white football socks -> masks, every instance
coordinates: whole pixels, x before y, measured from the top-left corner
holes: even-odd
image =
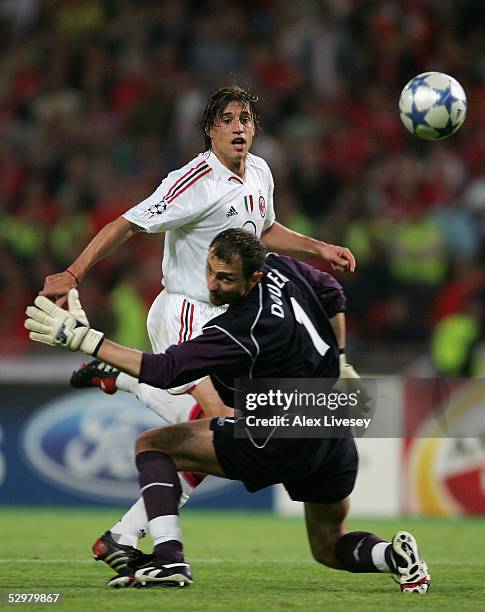
[[[116,385],[119,390],[135,394],[140,401],[154,412],[161,418],[160,428],[180,422],[188,421],[190,413],[194,405],[194,399],[189,395],[173,395],[165,390],[156,388],[143,383],[139,383],[137,379],[121,371],[116,380]],[[140,538],[144,537],[148,529],[148,520],[143,501],[141,497],[110,530],[114,539],[119,543],[136,547]],[[186,503],[194,489],[183,477],[179,475],[182,491],[179,508]]]
[[[386,573],[392,573],[392,569],[388,564],[385,558],[385,550],[391,545],[387,542],[379,542],[372,548],[371,552],[372,562],[377,569],[381,572]]]
[[[142,496],[135,503],[110,530],[114,540],[120,544],[132,546],[136,548],[138,544],[138,540],[144,537],[149,529],[148,520]],[[187,502],[194,489],[183,477],[179,475],[182,492],[179,503],[179,509]]]
[[[173,395],[166,390],[150,386],[144,383],[139,383],[137,379],[125,373],[120,373],[116,380],[116,389],[135,394],[140,401],[158,415],[162,420],[160,427],[188,421],[190,413],[195,403],[195,401],[190,394]]]
[[[182,534],[180,527],[178,515],[165,515],[156,517],[149,521],[148,525],[150,535],[153,541],[154,546],[161,543],[174,540],[183,543]]]
[[[120,372],[116,379],[116,386],[118,390],[120,390],[131,393],[136,393],[136,388],[138,384],[138,379],[134,377],[123,372]]]
[[[138,540],[145,536],[148,526],[148,520],[143,500],[141,496],[135,503],[110,530],[113,537],[119,544],[132,546],[136,548],[138,544]]]

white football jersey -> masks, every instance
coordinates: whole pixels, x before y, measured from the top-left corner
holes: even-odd
[[[212,152],[204,152],[180,169],[170,173],[152,195],[126,212],[123,217],[150,233],[166,232],[163,261],[163,283],[168,292],[184,294],[199,301],[209,302],[205,276],[206,259],[210,243],[217,234],[228,228],[243,228],[255,233],[258,237],[274,223],[273,194],[274,183],[268,164],[261,158],[248,153],[246,164],[246,171],[243,179],[233,173],[221,163]]]

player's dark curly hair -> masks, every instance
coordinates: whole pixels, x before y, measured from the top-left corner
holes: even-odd
[[[250,278],[254,272],[261,270],[265,261],[266,249],[260,239],[253,234],[243,229],[237,228],[230,228],[218,234],[211,243],[210,247],[217,258],[227,263],[232,263],[234,259],[239,257],[242,263],[243,274],[245,279]]]
[[[256,130],[260,129],[260,123],[255,107],[258,98],[248,90],[232,84],[232,86],[222,87],[211,94],[204,109],[203,109],[199,125],[203,133],[204,137],[206,150],[211,149],[211,139],[208,133],[209,131],[221,117],[225,109],[229,103],[234,102],[241,104],[243,108],[247,108],[252,116]]]

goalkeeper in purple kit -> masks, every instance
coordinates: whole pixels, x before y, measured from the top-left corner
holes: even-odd
[[[271,251],[284,251],[298,257],[316,257],[328,263],[335,271],[355,270],[355,259],[347,248],[325,243],[289,230],[276,221],[273,200],[274,185],[271,171],[265,160],[249,152],[258,126],[256,99],[247,91],[235,86],[220,88],[210,96],[202,114],[200,123],[206,150],[165,178],[152,194],[102,229],[67,270],[47,277],[41,294],[61,305],[65,302],[69,289],[77,286],[96,263],[114,252],[137,232],[164,233],[163,289],[152,304],[147,319],[147,328],[153,352],[158,353],[200,334],[204,323],[227,310],[225,305],[215,305],[210,299],[204,279],[205,260],[210,243],[219,232],[231,228],[242,228],[260,237]],[[209,378],[204,377],[164,390],[142,382],[135,377],[110,367],[96,359],[74,372],[71,383],[76,388],[97,386],[110,393],[120,390],[133,393],[161,418],[160,426],[193,420],[205,416],[230,415]],[[142,501],[138,500],[109,531],[96,541],[93,552],[97,558],[106,561],[114,568],[122,569],[125,556],[145,533],[147,518]],[[329,273],[322,276],[322,291],[335,298],[327,311],[339,343],[342,384],[359,384],[358,375],[345,358],[345,300],[340,285]],[[185,471],[180,474],[183,503],[201,480],[198,475]]]
[[[200,336],[158,354],[144,353],[107,341],[101,332],[91,329],[75,289],[69,292],[69,310],[63,310],[44,297],[36,297],[35,305],[28,308],[26,326],[33,340],[93,355],[146,383],[163,388],[185,384],[201,376],[209,375],[217,391],[229,406],[233,405],[233,379],[237,377],[260,378],[319,378],[324,386],[332,384],[339,376],[339,352],[336,338],[319,296],[323,282],[322,273],[293,259],[266,252],[261,240],[243,230],[229,229],[217,236],[211,243],[206,263],[206,279],[210,300],[215,306],[229,305],[227,311],[206,323]],[[331,568],[356,572],[387,572],[397,575],[402,592],[427,593],[430,582],[430,575],[412,534],[400,530],[389,543],[369,532],[347,532],[345,523],[358,466],[356,447],[352,437],[337,438],[281,439],[269,436],[264,441],[234,437],[235,419],[229,416],[200,420],[147,431],[139,436],[136,445],[136,462],[139,472],[139,481],[154,547],[150,556],[134,550],[123,572],[112,580],[112,586],[189,586],[192,582],[191,568],[185,559],[178,509],[182,491],[177,471],[189,471],[242,481],[250,492],[281,482],[292,499],[304,503],[307,531],[312,554],[317,561]],[[277,310],[270,285],[276,283],[279,288]]]

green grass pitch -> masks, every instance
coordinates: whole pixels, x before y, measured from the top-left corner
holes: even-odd
[[[429,564],[433,580],[431,592],[424,596],[402,594],[389,575],[376,574],[358,575],[326,569],[312,561],[307,544],[303,520],[278,518],[268,513],[225,513],[184,511],[182,517],[186,552],[194,572],[194,584],[188,589],[141,589],[109,590],[103,585],[112,572],[103,562],[95,563],[90,556],[90,547],[95,537],[111,525],[120,513],[115,510],[84,509],[68,510],[50,509],[0,509],[0,591],[27,591],[64,592],[64,601],[53,609],[82,611],[101,610],[153,610],[210,612],[215,611],[313,611],[382,610],[485,611],[485,558],[482,519],[450,519],[350,520],[350,529],[369,530],[389,539],[397,529],[408,529],[416,535]],[[31,605],[22,609],[50,609],[54,606]],[[150,549],[147,541],[142,548]]]

